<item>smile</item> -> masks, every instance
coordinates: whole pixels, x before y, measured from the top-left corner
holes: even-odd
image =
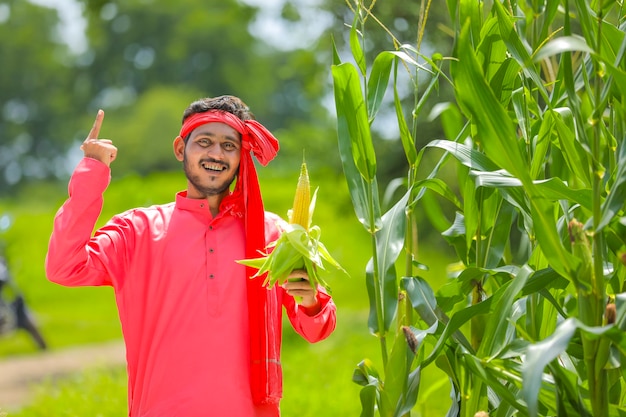
[[[226,170],[228,168],[224,165],[219,163],[211,162],[202,162],[201,165],[205,170],[213,172],[221,172]]]

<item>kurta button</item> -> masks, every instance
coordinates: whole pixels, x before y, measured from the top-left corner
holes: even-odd
[[[210,248],[209,251],[209,253],[214,253],[214,249],[212,248]]]
[[[210,279],[214,279],[214,275],[212,274],[210,274],[209,277]]]
[[[204,204],[200,204],[200,208],[204,208]]]
[[[213,230],[213,226],[209,226],[209,230]]]

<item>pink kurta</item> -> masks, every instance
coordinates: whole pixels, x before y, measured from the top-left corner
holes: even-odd
[[[212,217],[206,200],[187,199],[185,192],[178,193],[175,203],[130,210],[114,217],[92,237],[92,232],[102,208],[103,194],[110,180],[110,171],[106,165],[85,157],[76,168],[69,185],[69,198],[57,213],[46,259],[46,272],[50,280],[66,286],[110,285],[114,288],[127,352],[129,387],[129,415],[134,417],[279,416],[278,405],[255,407],[252,401],[249,378],[249,336],[245,268],[234,261],[245,258],[243,220],[232,211],[226,198],[217,217]],[[311,343],[322,340],[335,329],[335,307],[330,297],[320,289],[318,293],[321,309],[310,315],[277,285],[272,291],[277,300],[274,314],[280,316],[284,307],[295,330]],[[266,212],[266,234],[269,242],[278,236],[277,216]],[[270,332],[270,343],[281,344],[281,328]]]

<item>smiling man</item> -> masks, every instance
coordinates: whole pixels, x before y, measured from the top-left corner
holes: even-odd
[[[105,113],[99,111],[91,131],[81,147],[85,156],[75,169],[69,184],[69,198],[57,212],[46,260],[47,279],[66,286],[106,285],[114,287],[127,353],[129,417],[278,416],[282,387],[280,356],[283,307],[295,330],[309,342],[317,342],[327,337],[336,327],[335,305],[323,288],[311,288],[305,271],[293,271],[292,278],[302,278],[268,290],[262,286],[264,277],[249,279],[254,273],[235,261],[255,256],[280,235],[281,218],[264,210],[252,155],[264,166],[273,159],[278,149],[278,141],[265,127],[256,121],[245,104],[233,95],[197,100],[184,111],[182,129],[173,143],[175,157],[182,162],[187,181],[187,190],[178,192],[173,203],[129,210],[115,216],[92,234],[103,204],[103,195],[110,181],[110,164],[117,158],[117,149],[111,140],[98,138]]]

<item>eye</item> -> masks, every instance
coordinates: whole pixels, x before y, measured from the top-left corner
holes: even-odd
[[[206,138],[202,138],[197,141],[198,144],[204,147],[208,146],[212,143]]]
[[[224,149],[229,150],[229,151],[232,150],[238,149],[237,148],[234,143],[230,142],[225,142],[223,145]]]

